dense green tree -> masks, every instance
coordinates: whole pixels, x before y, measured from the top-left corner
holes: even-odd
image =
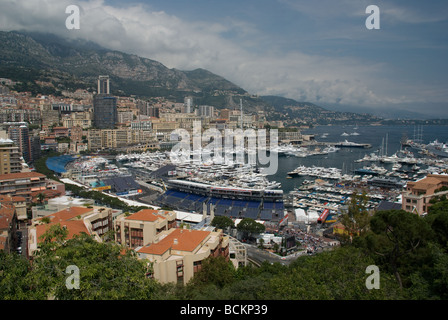
[[[249,218],[243,218],[237,226],[237,230],[243,232],[243,238],[247,238],[252,236],[251,235],[255,233],[255,234],[264,232],[266,227],[262,224],[257,222],[253,219]]]
[[[144,262],[137,259],[133,251],[124,249],[114,243],[99,243],[87,234],[82,234],[66,241],[66,232],[58,225],[53,225],[45,235],[33,263],[33,268],[27,275],[26,279],[32,290],[30,298],[37,299],[123,299],[150,299],[157,287],[156,282],[145,277],[146,266]],[[75,266],[79,271],[79,288],[67,286],[67,280],[71,275],[69,266]]]
[[[363,250],[350,246],[342,247],[313,256],[307,256],[298,258],[295,262],[290,265],[289,270],[271,279],[271,283],[270,298],[291,300],[302,299],[308,300],[321,299],[345,299],[349,300],[370,299],[396,299],[400,297],[400,292],[392,277],[386,273],[380,272],[380,289],[368,289],[366,285],[366,281],[369,275],[365,269],[370,265],[374,265],[374,260],[363,252]]]
[[[219,288],[222,288],[227,285],[231,283],[235,280],[235,269],[232,263],[226,260],[224,257],[220,256],[216,257],[211,256],[202,261],[201,270],[195,274],[195,276],[190,280],[189,285],[192,287],[202,287],[207,286],[211,284]]]
[[[415,266],[427,262],[431,255],[428,244],[433,235],[429,226],[420,216],[401,210],[388,210],[376,212],[369,224],[372,232],[365,237],[367,247],[374,255],[378,263],[387,268],[395,277],[401,288],[406,283],[406,279],[403,279],[402,275],[409,275],[415,267]]]
[[[435,240],[447,253],[448,249],[448,201],[445,196],[438,199],[434,199],[430,202],[434,203],[428,208],[428,215],[424,218],[431,227],[434,232]]]
[[[439,254],[436,259],[434,265],[433,273],[433,277],[431,278],[432,286],[435,296],[445,300],[448,299],[448,256],[445,252],[445,254]]]
[[[219,229],[226,230],[230,228],[234,228],[234,223],[232,219],[226,216],[215,216],[212,221],[210,225],[214,226]]]
[[[8,254],[1,250],[0,251],[0,300],[16,300],[29,299],[29,287],[24,279],[28,273],[31,266],[28,261],[21,255],[14,253]]]
[[[352,242],[354,237],[361,236],[367,232],[369,225],[370,217],[369,213],[367,209],[368,198],[365,192],[360,195],[356,194],[358,193],[353,193],[347,210],[346,212],[342,214],[339,220],[343,225],[346,231],[347,231],[347,235],[342,237],[344,242]]]
[[[410,281],[409,290],[410,298],[415,299],[448,299],[448,201],[445,196],[435,198],[430,201],[432,205],[428,208],[428,215],[421,219],[428,224],[432,231],[430,242],[427,246],[427,250],[429,256],[426,261],[413,264],[413,271],[409,277]]]
[[[413,269],[409,277],[409,284],[406,293],[409,299],[422,300],[432,299],[430,300],[448,299],[448,255],[442,251],[439,247],[431,243],[429,246],[431,254],[430,258],[426,263],[414,264]]]
[[[235,280],[222,288],[219,293],[213,295],[213,297],[229,300],[263,300],[270,299],[271,296],[270,291],[271,291],[270,282],[272,278],[288,270],[288,267],[279,263],[270,263],[265,260],[258,268],[253,265],[249,265],[245,267],[239,267],[235,272]]]

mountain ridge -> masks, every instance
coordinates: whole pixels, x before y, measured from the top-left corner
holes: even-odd
[[[227,80],[204,69],[199,69],[186,72],[176,69],[170,69],[157,61],[118,51],[106,49],[93,43],[80,40],[66,40],[50,34],[12,32],[0,32],[0,66],[12,66],[29,68],[46,69],[72,74],[77,77],[95,84],[97,75],[107,74],[112,78],[145,82],[145,86],[152,88],[162,87],[173,90],[196,91],[204,91],[203,81],[198,81],[197,73],[206,74],[211,83],[215,83],[219,86],[207,86],[206,90],[224,89],[245,94],[246,91]]]
[[[270,120],[280,120],[290,123],[293,117],[306,119],[312,122],[321,115],[332,116],[336,119],[346,118],[348,113],[330,111],[311,103],[298,101],[277,96],[261,96],[251,95],[247,91],[222,77],[202,68],[188,71],[168,68],[158,61],[123,52],[108,49],[89,41],[78,39],[63,39],[56,35],[31,32],[0,31],[0,75],[6,78],[11,77],[15,80],[25,82],[23,88],[30,88],[34,90],[43,90],[43,94],[56,94],[63,90],[87,89],[93,93],[96,89],[96,80],[99,75],[109,75],[111,80],[111,93],[117,95],[144,97],[164,97],[177,102],[183,102],[186,96],[192,96],[196,105],[206,104],[221,108],[239,109],[239,101],[243,100],[244,109],[248,112],[266,111]],[[49,87],[36,87],[36,80],[51,83]],[[353,113],[349,118],[359,118]]]

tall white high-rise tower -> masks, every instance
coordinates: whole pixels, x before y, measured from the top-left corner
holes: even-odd
[[[100,94],[110,94],[109,77],[110,76],[99,76],[98,79],[98,88],[97,93]]]

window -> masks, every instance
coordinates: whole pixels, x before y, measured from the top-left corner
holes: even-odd
[[[180,261],[176,261],[176,268],[177,282],[179,283],[183,283],[184,274],[183,271],[183,262],[181,259]]]
[[[202,261],[194,261],[193,264],[193,272],[195,273],[201,270],[202,266]]]

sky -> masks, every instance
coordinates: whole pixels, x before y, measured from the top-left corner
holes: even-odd
[[[48,32],[69,38],[80,38],[96,42],[102,46],[156,60],[171,68],[186,70],[203,68],[222,76],[253,94],[282,96],[300,101],[308,101],[330,109],[386,114],[392,110],[403,112],[415,112],[429,117],[448,118],[448,0],[312,0],[135,0],[127,1],[105,0],[38,0],[0,0],[0,31],[21,30]],[[80,7],[80,28],[68,30],[65,23],[70,14],[64,13],[69,4]],[[368,29],[365,24],[371,13],[365,9],[372,4],[379,8],[379,29]]]

